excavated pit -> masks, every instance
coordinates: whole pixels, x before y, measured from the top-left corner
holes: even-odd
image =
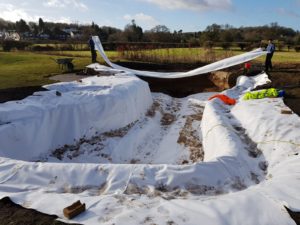
[[[83,137],[75,145],[66,145],[54,150],[46,156],[39,159],[37,161],[59,162],[98,163],[121,164],[170,164],[177,165],[190,164],[203,161],[204,157],[204,153],[202,144],[201,123],[205,102],[211,95],[209,92],[217,92],[230,88],[234,86],[237,78],[241,73],[240,65],[230,69],[192,77],[173,79],[163,79],[144,77],[140,76],[140,78],[148,83],[152,92],[165,94],[153,94],[154,103],[147,113],[142,121],[137,121],[127,126],[120,129],[98,134],[90,138]],[[118,63],[124,66],[129,66],[134,69],[155,69],[159,71],[167,71],[164,65],[137,63],[130,64]],[[208,92],[192,102],[186,97],[191,95],[204,92]],[[191,69],[191,65],[181,66],[178,70],[184,70]],[[135,134],[139,131],[146,134],[141,135]],[[98,72],[90,71],[91,75]],[[176,70],[170,67],[168,71]]]
[[[143,119],[132,123],[119,129],[93,135],[88,137],[84,136],[72,144],[64,145],[34,159],[33,161],[50,162],[60,162],[122,164],[173,164],[180,165],[193,163],[203,161],[204,155],[202,144],[202,136],[200,128],[205,102],[211,94],[202,95],[200,103],[192,103],[185,97],[193,94],[202,92],[221,91],[229,88],[234,87],[237,77],[243,72],[240,65],[236,67],[199,76],[175,79],[163,79],[139,77],[148,82],[152,92],[160,92],[168,95],[153,94],[154,102],[152,106],[148,111]],[[275,88],[289,84],[287,80],[283,80],[281,74],[298,82],[299,74],[297,69],[285,69],[282,71],[279,69],[271,72],[271,79]],[[32,93],[32,88],[22,88],[20,94],[10,90],[1,90],[3,100],[12,100],[21,99]],[[298,99],[294,96],[298,87],[292,87],[287,90],[288,94],[285,101],[294,111],[299,113]],[[166,68],[161,68],[157,65],[148,64],[146,65],[140,63],[127,65],[134,69],[140,69],[141,66],[147,69],[155,68],[159,71],[166,71]],[[257,65],[250,73],[256,74],[260,71]],[[190,69],[191,65],[179,67],[182,70]],[[178,155],[177,159],[170,160],[170,155]],[[169,156],[164,153],[165,149],[171,152]],[[168,144],[162,140],[168,138]],[[36,90],[42,91],[45,89],[36,88]],[[141,135],[139,130],[144,130]],[[15,93],[10,96],[9,93]]]
[[[155,93],[153,95],[154,102],[150,108],[146,113],[145,117],[119,129],[108,131],[110,132],[98,133],[92,137],[83,137],[74,144],[70,145],[65,145],[50,152],[34,161],[47,162],[64,162],[87,163],[114,164],[171,164],[176,165],[191,164],[197,162],[203,161],[204,155],[202,144],[202,136],[200,127],[205,103],[210,94],[202,94],[180,99],[171,97],[163,94]]]
[[[46,156],[40,158],[38,161],[67,163],[69,162],[86,163],[90,162],[94,163],[113,164],[190,164],[203,160],[204,154],[202,147],[202,134],[199,133],[205,101],[211,94],[201,94],[201,97],[197,95],[186,98],[179,99],[160,94],[153,94],[154,103],[148,111],[143,119],[134,122],[120,129],[114,130],[96,135],[90,138],[83,137],[75,145],[66,145],[60,148],[54,150]],[[129,142],[139,138],[137,130],[144,127],[148,131],[154,124],[161,132],[154,132],[158,129],[153,129],[154,139],[149,138],[149,133],[144,134],[144,139],[148,142],[139,143],[139,148],[132,152],[131,157],[125,158],[115,158],[114,151],[107,153],[104,149],[117,143],[119,147],[117,150],[118,156],[127,154],[119,149],[128,149],[124,142],[118,142],[122,139],[131,138],[126,140]],[[173,154],[177,153],[172,151],[174,145],[168,146],[161,143],[157,145],[150,145],[156,142],[152,140],[167,139],[171,137],[167,135],[176,132],[170,143],[177,144],[184,153],[182,157],[172,161],[168,161],[169,155],[160,158],[164,151],[158,151],[153,155],[149,152],[138,152],[141,148],[154,149],[158,146],[163,147],[160,149],[168,149]],[[221,90],[230,87],[229,80],[236,75],[229,75],[224,71],[206,76],[215,86],[213,90]],[[213,195],[223,194],[223,190],[216,189],[215,191],[211,186],[201,185],[196,186],[192,184],[185,187],[188,192],[197,195],[213,193]],[[132,183],[128,182],[127,187],[124,191],[125,195],[140,194],[145,194],[143,189],[140,188]],[[181,92],[171,88],[167,94],[179,96],[193,93],[196,89]],[[232,185],[232,189],[241,190],[248,188],[238,178]],[[155,191],[161,193],[168,192],[168,187],[163,183],[158,183],[155,187]],[[72,187],[68,189],[69,193],[77,194],[88,190],[88,185],[86,188],[76,187]],[[299,215],[289,210],[287,210],[294,220],[298,221]],[[259,183],[256,174],[251,174],[254,183]],[[173,196],[162,195],[165,199],[170,200],[176,198]],[[183,197],[186,193],[179,192],[178,196]],[[237,132],[243,133],[242,129],[236,127]],[[53,182],[50,182],[51,186],[55,183],[56,175]],[[88,151],[96,154],[87,155]],[[156,153],[160,157],[154,157]],[[102,189],[106,189],[105,184]]]

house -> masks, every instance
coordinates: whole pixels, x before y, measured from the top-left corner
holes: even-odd
[[[70,36],[70,38],[74,39],[78,39],[82,38],[82,34],[80,32],[77,28],[66,28],[62,30]]]
[[[34,38],[34,34],[30,32],[25,32],[22,34],[22,38],[25,39],[33,39]]]
[[[4,40],[5,36],[5,32],[4,31],[0,31],[0,40]]]
[[[9,40],[20,41],[21,37],[20,36],[17,32],[13,30],[10,30],[6,32],[4,31],[5,32],[1,32],[1,37],[5,40]]]
[[[40,39],[42,39],[46,40],[50,39],[50,35],[46,33],[42,32],[40,33],[36,36]]]

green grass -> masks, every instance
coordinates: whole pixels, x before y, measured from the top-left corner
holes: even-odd
[[[47,78],[52,75],[59,74],[63,72],[58,66],[50,57],[59,58],[59,56],[52,56],[44,54],[39,54],[27,52],[0,52],[0,89],[15,87],[33,86],[40,85],[48,84],[54,82]],[[79,69],[83,69],[86,64],[87,66],[90,62],[90,58],[86,58],[82,57],[80,58],[76,57],[73,61],[76,70]]]
[[[52,51],[50,52],[37,53],[35,52],[0,52],[0,89],[15,87],[34,86],[48,84],[54,82],[48,79],[48,77],[53,75],[60,74],[63,72],[51,58],[72,57],[74,58],[73,62],[77,71],[83,70],[86,65],[90,64],[90,51]],[[212,51],[208,51],[201,48],[178,48],[174,49],[164,49],[152,50],[128,51],[123,54],[115,51],[111,51],[105,52],[112,61],[121,60],[131,60],[147,62],[166,63],[186,63],[205,62],[207,63],[231,56],[243,53],[242,51],[235,50],[225,51],[221,49],[215,49]],[[273,63],[275,64],[279,63],[300,64],[300,53],[283,51],[285,52],[275,52],[273,59]],[[265,55],[255,60],[257,63],[264,63]],[[98,52],[98,60],[101,64],[104,62]]]
[[[241,54],[245,52],[237,49],[233,49],[226,51],[220,48],[215,48],[211,50],[206,50],[203,48],[174,48],[172,49],[161,49],[151,50],[129,51],[125,52],[119,57],[125,58],[129,60],[146,61],[168,63],[183,63],[204,62],[209,63],[226,58],[232,56]],[[276,51],[272,60],[274,64],[281,63],[300,64],[300,52],[290,51],[280,51],[282,52]],[[265,55],[256,59],[255,62],[263,63],[265,59]]]
[[[272,61],[274,61],[274,63],[285,63],[300,64],[300,52],[296,52],[293,51],[289,52],[275,52],[273,57]]]
[[[158,63],[194,63],[203,62],[208,63],[228,57],[229,57],[235,54],[239,54],[233,51],[213,50],[206,50],[202,48],[171,48],[167,49],[159,49],[149,50],[127,51],[119,53],[119,57],[124,59],[136,61],[142,61]]]
[[[77,57],[86,57],[90,58],[91,56],[91,52],[89,51],[53,51],[49,52],[44,52],[44,54],[60,56]],[[112,60],[118,58],[118,53],[115,51],[107,51],[106,53],[108,57]],[[97,53],[98,57],[97,58],[98,61],[103,61],[103,60],[98,52]]]

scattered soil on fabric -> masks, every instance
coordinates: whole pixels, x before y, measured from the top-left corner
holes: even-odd
[[[0,224],[7,225],[65,225],[68,223],[61,222],[56,220],[58,217],[55,215],[48,215],[37,211],[32,209],[28,209],[21,206],[12,202],[10,198],[6,197],[0,200]],[[79,224],[74,224],[77,225],[81,225]]]
[[[201,161],[203,161],[204,157],[204,152],[202,144],[202,138],[200,138],[198,133],[196,129],[193,127],[193,123],[196,122],[200,122],[202,119],[204,108],[203,106],[197,105],[192,105],[189,107],[193,107],[194,113],[186,117],[186,121],[184,125],[179,134],[179,136],[177,142],[179,144],[181,144],[188,148],[190,152],[190,159],[193,163]],[[188,162],[187,160],[183,160],[181,164],[187,164]]]
[[[216,190],[214,186],[210,186],[204,185],[195,184],[189,183],[191,184],[187,184],[185,187],[188,192],[194,195],[205,195],[203,194],[210,195],[214,195],[216,194]]]
[[[124,192],[125,195],[145,195],[150,198],[160,197],[166,200],[172,200],[178,198],[186,198],[189,194],[196,195],[219,195],[224,193],[222,189],[216,188],[212,186],[193,184],[195,183],[187,183],[184,188],[180,188],[176,187],[175,188],[171,188],[165,184],[161,183],[157,183],[154,188],[155,189],[150,189],[149,187],[145,186],[146,187],[141,187],[136,184],[130,182],[127,186],[126,190]]]
[[[247,134],[245,128],[244,128],[240,126],[233,126],[233,127],[239,135],[241,139],[242,139],[246,146],[247,152],[248,150],[248,155],[253,158],[257,158],[261,156],[262,154],[262,152],[258,149],[257,145]]]
[[[54,76],[49,77],[50,80],[61,82],[64,82],[77,81],[84,78],[88,77],[88,75],[83,74],[81,75],[73,73],[69,73],[71,74],[62,74]]]
[[[98,134],[90,138],[88,138],[84,137],[80,139],[73,145],[65,145],[60,148],[56,149],[52,152],[50,156],[54,157],[62,161],[65,156],[66,156],[70,159],[76,158],[82,154],[81,150],[80,152],[80,148],[83,144],[87,144],[91,145],[96,146],[98,147],[93,150],[99,152],[98,156],[104,158],[108,159],[109,161],[113,160],[108,156],[110,155],[103,153],[100,152],[102,151],[104,146],[102,143],[108,138],[121,138],[125,136],[129,131],[136,123],[138,121],[135,121],[122,128],[114,130],[100,134]],[[45,161],[48,159],[41,159],[38,161]],[[136,161],[134,164],[137,163]]]
[[[160,110],[160,103],[156,101],[154,101],[152,105],[148,111],[146,112],[146,116],[149,117],[154,117],[156,113],[156,111]]]
[[[161,121],[160,121],[162,126],[166,126],[170,125],[176,120],[176,116],[172,114],[168,113],[164,113],[161,119]]]
[[[196,130],[194,130],[192,125],[194,121],[201,121],[202,117],[202,114],[198,113],[200,114],[197,114],[191,115],[186,118],[186,122],[183,128],[180,132],[177,142],[177,143],[182,144],[190,150],[190,160],[194,163],[196,162],[203,161],[204,157],[204,150],[203,152],[202,142]],[[182,164],[185,164],[185,161],[183,161]]]

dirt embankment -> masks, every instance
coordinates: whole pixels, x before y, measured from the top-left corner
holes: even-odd
[[[300,116],[300,65],[283,65],[276,67],[273,72],[272,70],[270,73],[270,78],[272,81],[274,87],[284,90],[286,93],[286,95],[284,99],[285,104],[289,107],[296,113]]]
[[[272,82],[271,84],[264,85],[260,87],[256,88],[258,89],[267,88],[271,88],[271,87],[286,91],[285,92],[285,95],[284,100],[285,104],[300,116],[300,65],[280,64],[281,65],[276,65],[273,71],[269,72],[269,77]]]
[[[164,79],[141,77],[140,78],[148,82],[150,87],[153,92],[162,92],[174,97],[183,97],[200,92],[215,91],[221,91],[233,87],[236,83],[237,77],[244,73],[243,65],[239,65],[237,66],[203,75],[191,77],[174,79]],[[286,94],[284,100],[285,104],[300,116],[300,64],[276,64],[273,71],[269,72],[269,76],[272,82],[273,83],[267,86],[285,90]],[[129,62],[125,63],[119,63],[124,66],[135,69],[154,71],[170,72],[175,71],[187,71],[204,65],[196,64],[188,64],[166,65],[143,63],[132,63]],[[264,67],[260,64],[253,63],[251,70],[248,73],[249,76],[256,75],[263,71]]]

